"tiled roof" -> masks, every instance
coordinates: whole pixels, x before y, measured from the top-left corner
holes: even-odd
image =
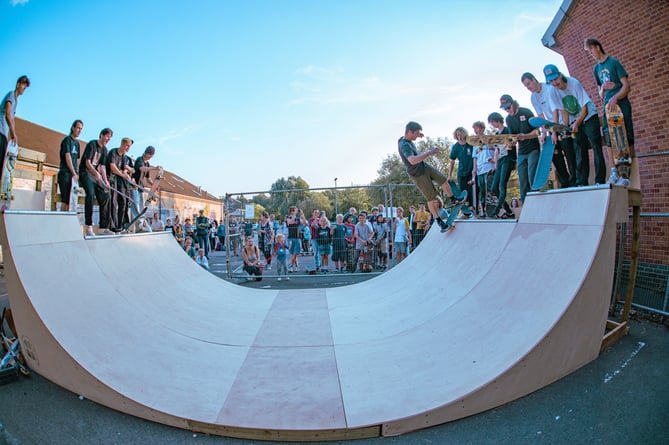
[[[29,149],[41,152],[46,154],[46,165],[57,169],[59,165],[59,152],[60,144],[66,134],[59,132],[50,129],[20,118],[16,116],[16,124],[19,142],[20,146]],[[172,172],[165,170],[165,174],[164,178],[161,182],[161,188],[163,191],[194,198],[220,202],[219,198],[201,189],[197,186]],[[86,143],[87,142],[79,140],[82,153]]]

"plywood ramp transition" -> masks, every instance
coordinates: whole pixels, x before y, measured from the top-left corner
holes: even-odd
[[[83,239],[75,213],[5,212],[0,222],[8,291],[19,335],[31,368],[59,385],[102,404],[133,415],[182,428],[237,437],[283,440],[322,440],[399,434],[482,412],[528,394],[564,376],[596,358],[604,332],[614,267],[616,223],[627,221],[627,190],[605,186],[529,194],[519,221],[462,221],[446,235],[433,228],[419,247],[404,262],[378,277],[356,285],[330,289],[256,290],[230,284],[201,269],[181,252],[169,233]]]

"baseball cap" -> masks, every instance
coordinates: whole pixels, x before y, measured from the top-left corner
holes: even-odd
[[[559,76],[559,70],[555,65],[549,64],[550,65],[546,65],[543,69],[544,74],[546,78],[546,82],[549,82],[555,79]]]
[[[408,123],[407,122],[406,129],[408,131],[422,131],[422,126],[416,122],[412,121]]]
[[[514,100],[513,99],[510,95],[506,94],[505,94],[501,96],[500,101],[500,108],[504,109],[508,107],[513,104]]]

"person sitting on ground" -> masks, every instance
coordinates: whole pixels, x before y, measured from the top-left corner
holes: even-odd
[[[183,229],[184,232],[186,237],[194,238],[194,229],[192,224],[191,223],[191,219],[187,217],[184,222]]]
[[[173,234],[177,242],[182,246],[184,245],[185,238],[182,226],[179,224],[173,226]]]
[[[187,237],[184,244],[184,250],[188,255],[191,259],[195,260],[196,255],[196,251],[194,247],[193,246],[193,239],[189,237]]]
[[[140,218],[138,222],[138,227],[137,231],[138,233],[145,232],[152,232],[151,226],[149,222],[144,218]]]
[[[263,267],[261,262],[259,248],[255,246],[253,237],[249,236],[246,241],[246,244],[242,250],[242,256],[244,264],[243,269],[250,275],[256,275],[255,281],[261,281],[262,279]]]
[[[153,218],[151,222],[151,228],[153,232],[158,232],[163,231],[165,230],[165,226],[163,222],[161,221],[157,212],[155,212],[153,216]]]
[[[209,270],[209,266],[207,258],[205,255],[205,250],[202,248],[200,248],[196,257],[196,263],[202,267],[207,270]]]

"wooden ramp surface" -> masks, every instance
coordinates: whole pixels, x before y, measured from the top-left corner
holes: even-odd
[[[506,403],[555,381],[596,358],[604,332],[613,274],[617,222],[627,222],[627,192],[617,187],[596,187],[529,195],[519,221],[462,221],[447,235],[432,229],[417,250],[398,266],[367,282],[339,288],[296,290],[256,290],[230,284],[201,269],[184,254],[169,234],[149,234],[83,239],[75,214],[44,212],[4,212],[0,223],[10,304],[30,367],[45,377],[74,392],[121,411],[174,426],[230,436],[284,440],[315,440],[399,434],[471,415]]]

